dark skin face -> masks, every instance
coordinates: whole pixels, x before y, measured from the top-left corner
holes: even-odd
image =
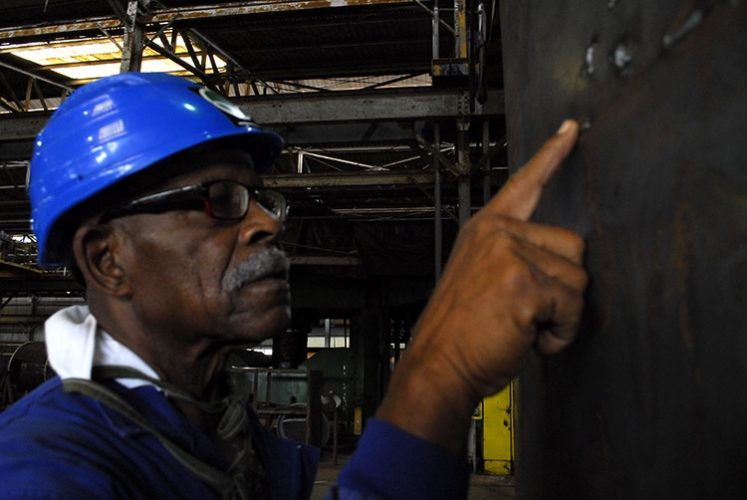
[[[89,304],[101,327],[137,353],[167,381],[181,386],[200,398],[209,398],[229,350],[256,344],[286,327],[290,313],[290,299],[287,278],[287,264],[279,265],[279,259],[267,259],[267,251],[276,247],[282,224],[252,199],[247,215],[240,221],[220,221],[209,216],[204,210],[182,209],[153,214],[139,214],[116,218],[105,224],[96,224],[96,218],[79,228],[73,241],[76,259],[87,282]],[[258,176],[249,166],[250,159],[237,150],[194,160],[188,171],[140,194],[146,194],[208,181],[228,179],[257,186]],[[238,286],[230,277],[236,274],[238,267],[249,263],[255,271],[253,281]]]

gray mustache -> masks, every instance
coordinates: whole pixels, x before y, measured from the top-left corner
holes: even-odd
[[[278,248],[274,247],[270,247],[254,255],[248,260],[233,268],[229,269],[222,279],[222,285],[225,290],[233,292],[248,284],[272,275],[283,274],[287,280],[289,269],[289,260],[284,252]]]

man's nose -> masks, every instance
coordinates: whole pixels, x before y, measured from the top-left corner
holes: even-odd
[[[269,243],[277,239],[283,228],[283,221],[270,211],[266,209],[253,198],[250,202],[250,207],[241,223],[239,236],[241,244],[250,245],[261,243]]]

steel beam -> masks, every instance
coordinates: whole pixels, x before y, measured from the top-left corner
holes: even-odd
[[[31,268],[11,262],[0,260],[0,274],[3,278],[16,277],[25,278],[28,274],[37,275],[41,275],[42,271],[39,269]]]
[[[22,141],[14,142],[0,142],[0,162],[11,161],[25,161],[32,157],[33,146],[33,142],[27,139]]]
[[[326,124],[386,121],[393,122],[456,117],[463,113],[464,100],[469,96],[464,92],[452,90],[426,89],[400,91],[388,91],[380,90],[368,93],[348,92],[294,96],[290,95],[233,99],[243,110],[261,124],[270,127],[282,127],[306,124]],[[34,138],[49,117],[49,113],[31,113],[0,118],[0,141],[15,141]],[[500,90],[489,93],[489,101],[474,116],[498,116],[503,114],[503,94]]]
[[[415,121],[412,126],[404,127],[396,122],[373,122],[305,124],[292,124],[285,126],[268,127],[283,135],[288,146],[313,147],[324,147],[348,145],[385,144],[408,144],[414,140],[414,130],[421,130],[424,126],[424,121]]]
[[[0,67],[4,67],[11,70],[39,80],[50,85],[58,87],[68,92],[70,92],[74,89],[70,87],[55,81],[36,74],[34,73],[4,62],[0,61]]]
[[[433,186],[436,180],[434,172],[368,172],[364,173],[350,172],[351,173],[315,174],[272,174],[263,176],[264,184],[267,187],[281,190],[299,188],[351,188],[388,186],[392,187]],[[29,225],[29,210],[28,200],[19,200],[11,202],[0,203],[0,212],[6,216],[5,220],[0,220],[0,229],[15,231],[21,228],[28,231]],[[13,216],[12,220],[7,218]]]
[[[15,141],[33,139],[41,130],[51,115],[51,113],[43,112],[32,112],[30,113],[17,114],[0,117],[0,142],[5,141]]]
[[[408,144],[414,140],[414,133],[411,127],[403,127],[395,122],[379,122],[373,123],[362,122],[358,123],[306,124],[269,127],[284,136],[287,145],[291,147],[327,147],[344,145],[353,146],[371,144]],[[33,144],[32,140],[48,119],[49,113],[35,112],[28,116],[17,114],[0,118],[0,161],[19,160],[28,160],[31,156]],[[415,130],[421,130],[424,126],[422,121],[418,121],[413,124]]]
[[[301,1],[279,0],[266,0],[262,2],[238,2],[216,5],[206,5],[155,10],[149,23],[167,23],[178,15],[180,21],[210,18],[228,17],[298,11],[326,8],[351,7],[377,5],[410,4],[409,0],[321,0]],[[49,35],[59,36],[63,34],[68,35],[89,31],[97,31],[123,27],[120,19],[116,17],[104,16],[106,17],[95,17],[75,22],[63,22],[10,27],[0,29],[0,40],[8,40],[26,37]]]
[[[380,90],[373,93],[342,92],[294,96],[284,95],[268,97],[258,97],[235,99],[236,103],[259,123],[269,126],[298,123],[352,122],[386,120],[390,121],[447,118],[461,116],[464,112],[464,102],[470,98],[467,92],[455,90],[427,89],[401,91],[386,91]],[[496,116],[504,114],[503,93],[499,91],[489,92],[489,98],[482,110],[476,112],[476,116]]]
[[[354,187],[392,185],[432,185],[435,181],[434,173],[368,173],[324,174],[287,174],[267,175],[263,176],[265,186],[277,189],[317,187]]]

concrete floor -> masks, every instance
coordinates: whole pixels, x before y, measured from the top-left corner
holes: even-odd
[[[475,475],[471,476],[468,500],[515,500],[515,489],[510,478],[498,476]],[[311,500],[322,500],[324,496],[331,486],[335,484],[337,476],[342,467],[345,459],[341,459],[340,464],[336,466],[332,465],[331,460],[323,460],[319,467],[315,484],[312,494]]]

